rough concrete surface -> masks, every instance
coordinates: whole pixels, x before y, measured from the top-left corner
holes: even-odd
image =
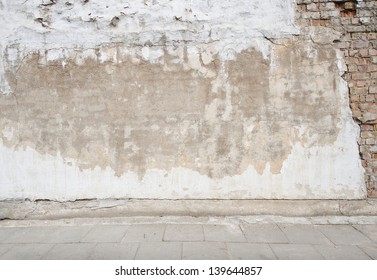
[[[345,67],[342,55],[333,44],[340,35],[325,27],[300,29],[295,22],[295,2],[279,0],[235,1],[196,1],[192,3],[178,0],[132,1],[126,4],[121,1],[15,1],[1,0],[0,5],[1,40],[0,47],[0,200],[18,199],[67,201],[81,199],[364,199],[366,191],[357,142],[360,130],[353,120],[349,106],[347,86],[342,77]]]

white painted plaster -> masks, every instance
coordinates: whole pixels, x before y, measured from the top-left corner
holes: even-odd
[[[194,45],[206,43],[213,43],[215,52],[220,54],[223,59],[233,59],[236,53],[254,46],[261,51],[266,58],[269,50],[269,41],[263,40],[264,36],[276,37],[287,36],[299,33],[293,22],[294,14],[294,1],[274,0],[223,0],[219,1],[211,0],[184,1],[178,0],[160,0],[148,1],[140,0],[126,1],[110,0],[106,1],[92,0],[85,4],[81,1],[57,1],[55,5],[43,6],[41,0],[0,0],[0,35],[1,39],[0,48],[0,90],[5,94],[10,94],[10,88],[4,76],[4,70],[9,68],[12,59],[8,57],[6,66],[2,60],[5,52],[21,58],[30,52],[49,49],[65,49],[49,55],[46,59],[53,60],[66,56],[64,52],[68,49],[92,49],[103,45],[117,42],[130,46],[140,46],[149,45],[160,46],[160,50],[150,51],[146,48],[142,48],[142,56],[154,63],[161,53],[162,48],[171,45]],[[120,19],[116,27],[109,25],[114,15]],[[112,58],[101,53],[100,62]],[[84,53],[83,56],[92,54]]]

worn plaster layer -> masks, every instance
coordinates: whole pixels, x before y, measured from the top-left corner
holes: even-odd
[[[0,98],[0,199],[42,199],[69,200],[93,198],[213,199],[283,199],[341,199],[364,198],[365,190],[357,148],[358,127],[353,123],[348,105],[347,88],[341,76],[343,64],[339,54],[330,44],[329,30],[313,31],[310,37],[288,35],[296,34],[291,7],[280,0],[260,1],[260,7],[245,1],[231,8],[223,1],[216,5],[210,1],[199,1],[194,5],[183,4],[178,1],[136,1],[125,9],[135,21],[133,9],[140,13],[138,28],[119,24],[126,20],[116,15],[110,6],[121,7],[113,1],[106,1],[109,8],[103,9],[101,0],[87,3],[34,5],[36,1],[28,1],[16,8],[10,1],[2,1],[3,10],[13,11],[17,29],[4,35],[8,39],[3,47],[2,94]],[[96,20],[87,22],[70,9],[92,8],[92,14],[103,13]],[[67,30],[81,30],[88,29],[82,36],[65,37]],[[273,20],[262,6],[267,5],[281,24],[277,29]],[[29,23],[30,11],[48,13]],[[265,24],[248,26],[259,18]],[[231,22],[227,9],[233,9],[229,14],[235,16]],[[160,39],[147,37],[162,34]],[[191,34],[177,40],[187,32]],[[23,33],[27,25],[28,35]]]

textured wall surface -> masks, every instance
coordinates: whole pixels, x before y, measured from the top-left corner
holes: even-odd
[[[297,1],[299,12],[299,21],[302,26],[320,26],[340,32],[341,36],[333,45],[342,51],[347,67],[344,77],[348,83],[350,98],[350,104],[355,121],[361,126],[361,133],[359,142],[360,148],[360,153],[365,171],[365,178],[369,196],[377,197],[377,0],[350,1],[312,0],[314,1],[302,0]]]
[[[297,2],[281,0],[252,0],[190,1],[168,0],[103,1],[97,0],[82,1],[0,0],[0,92],[0,199],[45,199],[68,200],[91,198],[226,199],[274,198],[309,199],[364,198],[366,191],[358,145],[359,127],[353,120],[349,104],[347,83],[342,77],[347,69],[342,51],[333,44],[341,39],[342,33],[324,26],[302,26],[297,19]]]

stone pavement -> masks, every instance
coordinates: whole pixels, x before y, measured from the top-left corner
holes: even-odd
[[[130,217],[126,218],[110,218],[26,221],[0,221],[0,259],[6,260],[27,259],[107,259],[111,260],[124,259],[135,259],[139,260],[152,259],[186,259],[190,260],[203,259],[286,259],[308,259],[312,260],[327,259],[336,259],[363,260],[377,259],[377,217],[340,217],[298,218],[268,217],[225,217],[221,218],[211,217]]]

